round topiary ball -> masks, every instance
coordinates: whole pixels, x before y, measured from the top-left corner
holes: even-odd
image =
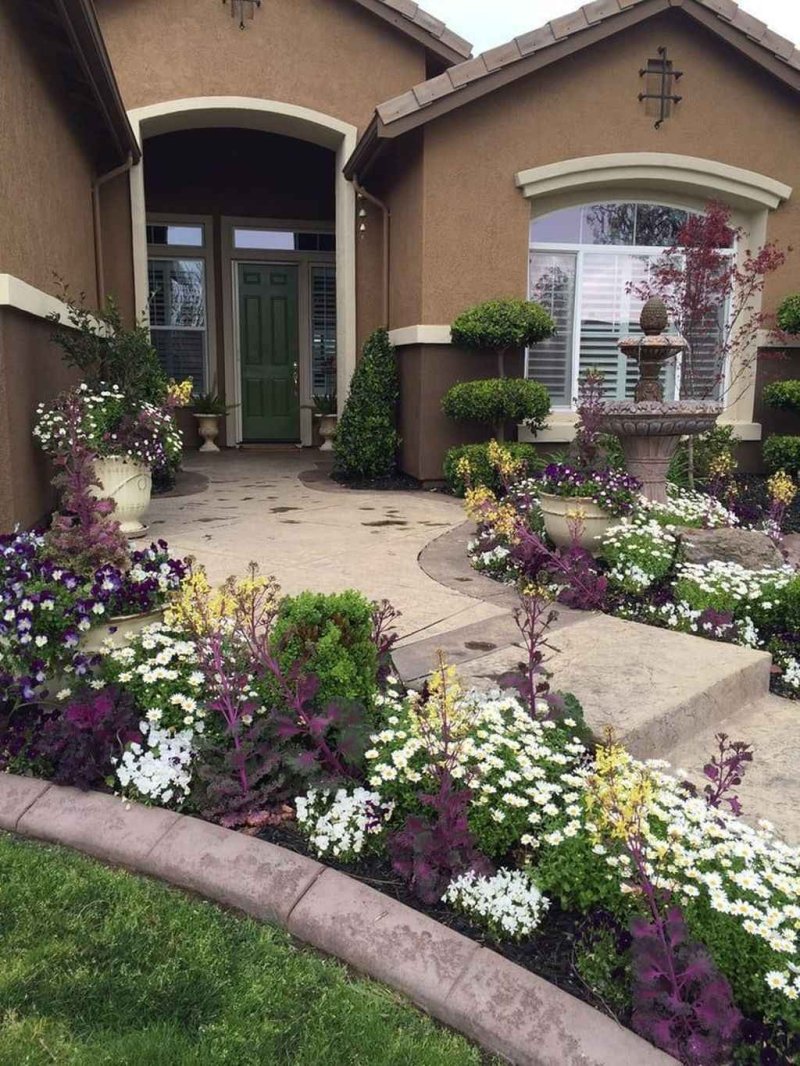
[[[780,329],[790,334],[800,334],[800,293],[796,293],[788,296],[783,300],[779,306],[777,313],[777,322]]]
[[[517,299],[495,299],[476,305],[459,314],[452,324],[451,333],[453,344],[472,349],[503,351],[528,347],[552,335],[555,330],[555,323],[547,311],[538,303]]]
[[[542,428],[550,408],[550,399],[546,388],[538,382],[520,378],[491,378],[458,383],[450,388],[443,398],[442,407],[443,413],[453,420],[488,424],[497,427],[498,439],[502,439],[502,428],[506,422],[524,423],[534,430]]]

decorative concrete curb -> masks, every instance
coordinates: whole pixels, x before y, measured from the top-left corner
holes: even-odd
[[[424,915],[320,863],[264,841],[174,812],[125,803],[110,795],[56,786],[37,779],[0,773],[0,829],[73,848],[110,863],[163,880],[286,929],[299,940],[344,961],[362,973],[395,988],[433,1016],[518,1066],[667,1066],[675,1061],[604,1015],[533,974]]]

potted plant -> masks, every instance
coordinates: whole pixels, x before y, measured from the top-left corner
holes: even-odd
[[[225,416],[232,406],[226,404],[216,391],[209,391],[195,398],[194,403],[194,416],[198,422],[198,432],[203,441],[199,451],[204,452],[219,452],[219,448],[215,442],[219,434],[220,428],[220,419]]]
[[[630,514],[635,506],[641,491],[641,483],[629,475],[615,470],[596,470],[582,471],[568,464],[552,463],[534,477],[535,491],[541,508],[546,532],[557,548],[565,548],[575,545],[593,553],[598,553],[603,535],[622,516]]]
[[[337,404],[335,391],[317,395],[313,397],[314,418],[318,421],[319,434],[322,439],[320,451],[332,451],[337,422]]]
[[[90,386],[85,382],[59,395],[48,405],[39,404],[34,434],[44,450],[55,460],[74,449],[78,442],[92,453],[96,483],[88,490],[99,498],[113,500],[114,515],[127,538],[143,537],[145,530],[142,520],[150,501],[153,469],[177,465],[182,451],[182,437],[175,424],[172,412],[179,401],[176,393],[168,391],[160,404],[131,400],[118,385]]]

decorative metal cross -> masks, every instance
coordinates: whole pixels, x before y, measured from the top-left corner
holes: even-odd
[[[238,11],[239,17],[239,28],[245,30],[245,19],[252,20],[254,17],[254,9],[261,6],[261,0],[230,0],[231,8],[231,16],[235,18]],[[229,0],[222,0],[224,5]]]
[[[653,76],[659,76],[659,92],[641,92],[638,96],[639,101],[650,100],[656,100],[660,102],[659,115],[654,127],[658,129],[671,112],[670,104],[677,104],[683,98],[673,92],[675,82],[682,77],[683,72],[672,69],[672,62],[668,59],[666,47],[658,47],[658,59],[649,59],[646,68],[640,69],[640,77]],[[648,89],[652,83],[648,81],[647,85]]]

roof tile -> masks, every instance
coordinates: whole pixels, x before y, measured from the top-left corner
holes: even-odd
[[[451,48],[466,57],[470,56],[472,52],[472,44],[464,38],[460,36],[447,27],[440,39],[441,43]]]
[[[414,24],[428,31],[436,38],[440,38],[447,28],[444,22],[418,7],[417,12],[413,19]]]
[[[483,58],[488,71],[498,69],[521,58],[522,54],[516,40],[512,40],[506,44],[491,49],[483,53]]]
[[[732,21],[739,10],[738,5],[732,0],[699,0],[702,4],[724,19]]]
[[[383,103],[376,109],[380,119],[387,124],[404,117],[419,109],[418,101],[413,91],[410,90]]]
[[[792,56],[790,56],[788,60],[789,64],[799,70],[800,70],[800,47],[796,47],[794,51]]]
[[[556,38],[548,24],[515,39],[522,56],[532,53],[555,42]]]
[[[453,85],[449,76],[449,70],[442,74],[419,84],[412,91],[419,106],[424,107],[443,96],[453,92]]]
[[[765,23],[746,12],[741,9],[739,9],[732,20],[732,25],[756,41],[760,41],[767,31],[768,27]]]
[[[555,38],[560,39],[583,29],[587,28],[588,24],[583,8],[579,10],[555,19],[551,20],[549,24]]]
[[[483,56],[479,55],[477,57],[458,64],[450,68],[447,73],[454,88],[458,88],[478,78],[482,77],[488,73],[488,69]]]
[[[762,46],[768,49],[782,59],[788,60],[795,50],[794,42],[773,31],[768,29],[766,33],[760,42]]]
[[[418,4],[412,0],[381,0],[385,5],[396,10],[401,14],[413,21],[416,15],[418,8]]]
[[[620,6],[617,0],[593,0],[593,2],[585,4],[582,9],[587,21],[591,24],[602,20],[620,12]]]

